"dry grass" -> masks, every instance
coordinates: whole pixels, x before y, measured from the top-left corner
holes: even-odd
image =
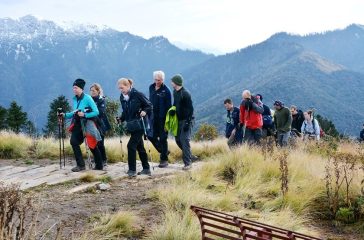
[[[94,222],[94,226],[92,230],[82,235],[79,239],[82,240],[105,240],[120,239],[139,238],[142,232],[139,222],[138,218],[134,213],[121,211],[115,214],[106,214],[98,218],[96,222]]]
[[[5,131],[1,131],[0,134],[0,159],[24,158],[28,155],[28,151],[32,145],[32,139],[22,134],[15,134],[11,132]]]
[[[162,226],[155,226],[147,239],[200,239],[200,231],[196,230],[197,218],[192,215],[189,206],[195,205],[229,213],[296,231],[313,235],[319,235],[315,230],[310,228],[311,221],[319,215],[323,208],[328,207],[324,201],[326,194],[324,177],[325,173],[326,155],[306,152],[307,146],[302,145],[290,150],[288,156],[288,179],[289,189],[286,195],[282,195],[280,187],[281,183],[279,165],[275,152],[265,160],[261,149],[244,146],[230,152],[223,150],[221,154],[214,155],[200,168],[177,176],[167,185],[151,192],[151,196],[164,206],[165,219]],[[364,176],[362,172],[356,172],[352,185],[352,194],[360,195],[360,183]],[[340,145],[339,151],[353,151],[358,147],[348,144]],[[174,224],[179,221],[179,225]]]

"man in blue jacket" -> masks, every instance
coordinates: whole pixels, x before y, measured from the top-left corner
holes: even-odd
[[[226,125],[225,134],[226,138],[228,138],[228,143],[229,147],[232,147],[238,145],[242,143],[242,133],[240,128],[239,125],[240,117],[239,119],[240,113],[240,109],[234,106],[232,100],[228,98],[224,100],[224,105],[227,111]]]
[[[363,123],[363,127],[361,131],[360,132],[360,142],[364,142],[364,125]]]
[[[75,95],[73,98],[73,107],[74,111],[63,114],[67,120],[72,118],[71,129],[68,129],[72,132],[70,142],[73,150],[77,165],[76,167],[72,168],[72,172],[77,172],[85,170],[85,163],[83,159],[81,150],[80,146],[86,137],[87,144],[93,154],[96,165],[94,169],[97,170],[103,170],[103,167],[101,154],[97,146],[97,142],[101,140],[101,136],[97,129],[96,124],[91,120],[99,115],[98,108],[90,95],[84,93],[84,89],[86,82],[82,79],[76,79],[73,84],[73,91]]]
[[[149,99],[153,106],[153,110],[152,124],[152,136],[148,137],[154,146],[160,154],[160,162],[159,167],[163,168],[168,166],[168,145],[167,141],[168,135],[164,128],[166,117],[168,111],[171,106],[171,91],[164,83],[165,74],[162,70],[153,72],[154,83],[150,85],[149,90]]]

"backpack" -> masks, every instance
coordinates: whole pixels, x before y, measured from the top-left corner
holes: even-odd
[[[273,117],[270,115],[262,115],[263,119],[263,128],[271,128],[273,125]]]

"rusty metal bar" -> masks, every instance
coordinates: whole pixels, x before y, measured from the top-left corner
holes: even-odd
[[[241,240],[242,239],[271,240],[274,238],[284,240],[322,240],[322,239],[295,232],[261,223],[252,221],[228,214],[204,208],[193,206],[189,207],[194,211],[199,219],[201,227],[202,235],[202,240],[213,240],[215,239],[206,236],[206,234],[214,235],[226,239],[236,240],[237,239]],[[228,228],[224,226],[217,225],[218,223],[238,228],[240,231]],[[230,233],[238,236],[238,238],[233,236],[225,235]],[[226,232],[225,234],[220,232],[214,231],[215,229]]]

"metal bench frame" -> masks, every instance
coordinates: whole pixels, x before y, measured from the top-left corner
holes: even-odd
[[[271,240],[275,239],[288,240],[323,240],[323,239],[306,235],[292,231],[249,220],[235,216],[212,210],[195,206],[191,206],[190,209],[195,212],[200,222],[202,234],[202,240],[228,239],[231,240],[249,240],[253,239],[260,240]]]

